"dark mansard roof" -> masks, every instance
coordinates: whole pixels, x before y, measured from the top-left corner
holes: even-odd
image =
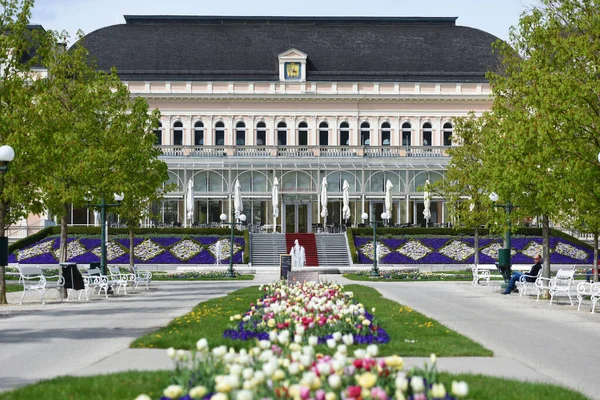
[[[221,81],[279,81],[278,55],[292,48],[307,54],[307,81],[478,82],[486,82],[485,73],[489,70],[498,70],[499,59],[490,46],[499,38],[480,30],[455,25],[456,18],[404,17],[235,17],[213,16],[125,16],[126,23],[103,28],[86,35],[83,42],[102,70],[116,67],[122,80]]]

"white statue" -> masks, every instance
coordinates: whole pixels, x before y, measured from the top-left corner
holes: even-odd
[[[294,245],[291,249],[289,254],[292,256],[292,267],[303,267],[305,262],[304,249],[304,247],[299,245],[299,243],[297,239],[294,241]]]
[[[300,260],[300,267],[304,267],[306,262],[305,250],[304,246],[301,246],[300,249],[299,262]]]
[[[221,251],[221,242],[220,240],[216,243],[215,247],[216,257],[216,266],[218,267],[220,263]]]

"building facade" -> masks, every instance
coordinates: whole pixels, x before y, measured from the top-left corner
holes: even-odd
[[[141,96],[162,113],[160,128],[155,133],[175,189],[153,208],[157,218],[145,222],[157,225],[209,225],[217,223],[222,212],[232,218],[234,185],[239,180],[244,211],[253,229],[265,231],[302,232],[336,228],[342,224],[362,224],[361,213],[378,216],[384,211],[385,186],[388,180],[393,184],[391,225],[421,224],[423,220],[423,185],[443,178],[449,160],[447,149],[458,144],[453,139],[454,118],[487,110],[492,102],[485,73],[499,65],[490,45],[498,38],[479,30],[455,25],[456,18],[247,17],[125,16],[126,23],[103,28],[87,35],[83,42],[102,69],[115,68],[133,96]],[[442,198],[431,201],[431,221],[435,224],[446,224],[448,208]],[[194,215],[188,220],[184,198],[190,179],[193,183]],[[342,219],[343,181],[349,182],[350,219]],[[94,224],[93,214],[73,212],[72,224]],[[273,215],[272,190],[277,177],[280,213]],[[327,217],[322,216],[322,182],[327,181]]]

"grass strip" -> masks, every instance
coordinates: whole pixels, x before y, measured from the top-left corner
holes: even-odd
[[[349,280],[358,281],[394,282],[403,281],[409,281],[413,282],[424,281],[472,281],[473,278],[471,272],[459,271],[429,272],[400,272],[396,271],[390,272],[382,271],[380,277],[371,277],[369,270],[364,272],[344,274],[343,276]]]
[[[200,276],[196,277],[186,277],[162,276],[154,276],[153,274],[152,280],[159,281],[245,281],[254,280],[254,275],[248,274],[243,275],[238,275],[234,278],[222,277],[218,277],[208,276],[204,277]]]
[[[162,396],[162,392],[171,382],[172,371],[130,371],[122,373],[84,377],[76,377],[66,376],[43,381],[8,392],[0,393],[0,400],[61,399],[78,400],[134,399],[143,392],[153,399],[158,399]],[[455,375],[441,372],[439,379],[448,389],[453,380],[469,382],[469,399],[488,400],[514,400],[533,399],[556,400],[587,400],[585,396],[575,391],[554,385],[539,383],[529,383],[513,380],[480,375],[464,374]]]
[[[372,288],[360,285],[346,285],[344,291],[352,291],[357,301],[363,303],[367,310],[376,309],[375,315],[381,322],[381,326],[387,331],[391,338],[389,343],[379,345],[380,355],[429,356],[432,352],[440,356],[493,356],[492,352],[474,341],[407,307],[382,297],[378,291]],[[130,346],[136,348],[162,348],[193,349],[200,338],[206,338],[211,347],[226,345],[237,349],[254,347],[255,341],[237,341],[223,338],[224,329],[236,327],[230,320],[231,315],[245,313],[260,295],[257,285],[236,291],[226,296],[210,300],[199,304],[189,313],[173,320],[165,327],[137,339]],[[317,347],[317,351],[327,354],[333,354],[332,350],[323,345]],[[357,347],[351,345],[350,350]]]

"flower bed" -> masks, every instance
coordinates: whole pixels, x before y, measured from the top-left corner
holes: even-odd
[[[381,239],[377,240],[377,257],[380,264],[469,264],[474,262],[474,238],[463,238],[443,237],[441,238]],[[561,238],[550,238],[550,264],[593,264],[593,250],[576,245]],[[542,237],[527,237],[512,239],[512,253],[514,263],[534,263],[533,258],[536,254],[542,254]],[[498,251],[502,246],[501,239],[480,238],[479,259],[481,263],[495,263],[498,259]],[[373,264],[373,239],[354,236],[354,242],[358,255],[358,264]]]
[[[214,236],[200,236],[191,238],[171,237],[153,237],[145,239],[134,238],[134,263],[141,264],[215,264],[217,259],[225,265],[229,262],[230,251],[229,240]],[[34,264],[58,264],[60,241],[59,237],[51,237],[9,255],[9,263]],[[67,262],[88,263],[100,261],[100,238],[69,238],[67,246]],[[129,239],[117,239],[107,242],[107,260],[112,263],[129,263]],[[242,253],[245,243],[243,238],[234,238],[233,263],[242,263]]]
[[[309,282],[290,286],[284,283],[277,283],[259,288],[266,293],[243,315],[238,314],[230,317],[231,321],[239,321],[236,328],[225,331],[224,337],[236,340],[245,340],[256,339],[262,340],[273,339],[274,335],[286,333],[299,343],[305,344],[309,341],[315,344],[325,344],[336,335],[336,340],[341,339],[342,335],[351,337],[345,340],[362,344],[390,342],[389,336],[372,314],[365,310],[363,305],[354,301],[352,292],[343,292],[342,285]],[[306,333],[306,336],[295,337],[298,332]]]
[[[181,400],[202,399],[219,400],[236,399],[243,400],[260,399],[345,400],[372,399],[382,400],[395,399],[452,399],[465,397],[468,393],[468,385],[464,382],[453,382],[449,393],[444,385],[437,382],[436,357],[431,355],[431,364],[423,369],[415,369],[403,372],[403,359],[396,355],[378,358],[379,349],[377,344],[370,344],[365,348],[355,348],[351,355],[348,346],[363,343],[366,336],[383,330],[372,315],[354,301],[350,292],[344,292],[342,285],[319,283],[298,284],[290,287],[280,283],[259,288],[264,294],[245,315],[233,315],[231,321],[240,321],[246,332],[254,332],[255,347],[237,351],[224,345],[210,350],[206,339],[200,339],[196,344],[196,350],[191,353],[170,348],[166,351],[175,363],[174,384],[164,389],[161,400]],[[322,342],[335,352],[332,356],[316,354],[315,347]],[[139,395],[136,400],[152,400],[147,395]]]

